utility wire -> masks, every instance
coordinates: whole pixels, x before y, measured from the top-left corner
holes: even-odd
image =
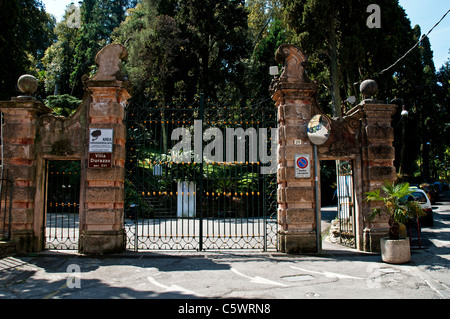
[[[449,9],[442,17],[426,34],[422,35],[415,45],[410,49],[392,65],[377,73],[373,76],[376,77],[382,74],[390,69],[396,65],[404,58],[422,42],[422,40],[430,34],[441,22],[447,15],[450,11]]]

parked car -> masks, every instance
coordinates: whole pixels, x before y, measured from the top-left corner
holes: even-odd
[[[425,191],[419,188],[413,187],[409,188],[414,191],[411,195],[407,196],[409,197],[404,200],[413,200],[418,201],[426,215],[419,218],[419,222],[421,226],[429,226],[429,227],[433,226],[433,217],[432,204],[429,198],[425,192]]]
[[[439,193],[435,186],[430,184],[424,183],[420,185],[420,189],[422,189],[428,196],[431,202],[431,203],[435,203],[438,201],[439,197]]]
[[[442,187],[440,182],[434,182],[433,185],[437,188],[438,192],[442,192]]]

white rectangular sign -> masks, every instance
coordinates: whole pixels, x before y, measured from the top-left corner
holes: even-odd
[[[113,129],[100,129],[90,128],[89,145],[89,152],[96,153],[112,153],[113,149]]]
[[[311,175],[310,154],[298,154],[296,155],[295,156],[295,164],[294,162],[295,168],[295,178],[309,178],[312,176]]]

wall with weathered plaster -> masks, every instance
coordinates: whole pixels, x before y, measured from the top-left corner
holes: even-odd
[[[299,48],[285,43],[276,52],[276,61],[283,64],[282,74],[271,83],[272,97],[278,110],[279,133],[277,181],[278,185],[278,234],[279,250],[288,253],[317,252],[316,232],[318,228],[315,213],[316,199],[314,189],[315,185],[314,174],[309,178],[295,178],[295,156],[299,154],[311,155],[311,172],[314,172],[313,147],[307,136],[307,124],[314,115],[323,113],[316,99],[317,85],[309,81],[305,75],[307,64],[307,58]],[[338,118],[331,118],[331,135],[325,144],[318,146],[318,160],[351,160],[354,168],[355,203],[356,221],[356,242],[358,250],[379,251],[379,239],[387,234],[388,228],[387,220],[379,219],[371,223],[367,220],[368,212],[377,204],[365,202],[365,193],[381,186],[384,181],[393,181],[396,177],[394,164],[393,131],[391,124],[392,117],[396,109],[396,105],[387,105],[380,101],[367,99]]]
[[[96,56],[99,71],[90,79],[84,78],[85,95],[77,111],[70,117],[55,116],[45,105],[30,96],[36,89],[35,83],[27,77],[19,82],[19,88],[34,87],[30,90],[24,89],[25,94],[9,101],[0,101],[0,109],[4,115],[3,134],[4,154],[4,168],[14,182],[14,191],[12,205],[11,240],[15,242],[19,252],[29,252],[42,250],[44,245],[45,167],[46,160],[81,160],[80,219],[80,228],[79,251],[83,253],[105,253],[122,251],[124,247],[123,214],[124,203],[125,153],[126,130],[123,121],[125,112],[124,108],[130,96],[127,89],[129,85],[123,78],[121,66],[128,53],[121,44],[110,44],[102,49]],[[114,129],[112,161],[111,168],[88,168],[88,136],[91,128],[105,128]]]

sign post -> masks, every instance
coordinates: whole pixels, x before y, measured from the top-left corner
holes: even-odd
[[[111,168],[112,166],[113,137],[113,129],[100,129],[90,128],[89,147],[88,168]]]
[[[318,165],[317,145],[321,145],[325,143],[328,139],[330,135],[331,129],[331,122],[326,116],[318,114],[313,117],[310,121],[308,125],[308,130],[307,134],[309,139],[313,145],[314,151],[314,159],[315,183],[316,215],[316,220],[317,228],[316,233],[317,249],[317,253],[320,253],[322,248],[321,235],[321,221],[319,199],[319,191],[318,184],[319,180],[318,169]]]

